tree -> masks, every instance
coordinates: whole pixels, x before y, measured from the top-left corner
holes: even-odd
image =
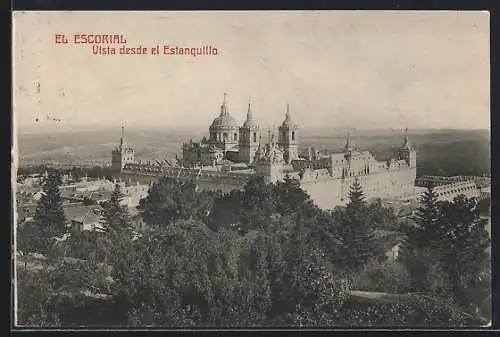
[[[257,176],[250,179],[241,193],[239,209],[239,223],[243,226],[243,234],[252,229],[261,228],[267,223],[269,218],[276,212],[276,201],[272,184],[267,184],[262,177]]]
[[[25,271],[18,271],[17,278],[17,325],[32,327],[52,327],[61,325],[61,317],[60,313],[51,310],[53,299],[52,288],[50,282],[48,282],[47,273],[42,271]]]
[[[121,204],[124,197],[122,193],[118,184],[116,184],[114,190],[111,195],[110,199],[102,205],[102,223],[104,228],[109,231],[129,231],[131,228],[131,223],[129,214],[126,206]]]
[[[436,262],[436,251],[439,247],[440,225],[441,227],[442,218],[437,197],[431,185],[422,195],[420,200],[421,204],[418,208],[413,218],[414,222],[414,226],[409,226],[406,238],[401,251],[400,259],[408,269],[412,283],[412,289],[419,292],[424,291],[429,288],[429,281],[427,276],[430,266]]]
[[[48,254],[54,242],[54,237],[63,236],[67,231],[67,225],[60,195],[59,186],[62,184],[59,172],[55,170],[49,170],[43,185],[43,192],[38,204],[34,217],[33,222],[26,227],[27,230],[19,232],[21,236],[30,232],[37,232],[38,235],[21,239],[21,241],[26,240],[30,240],[25,245],[26,249],[32,252],[39,252],[43,254]],[[33,231],[28,227],[34,226]]]
[[[204,192],[198,193],[196,185],[190,182],[180,182],[170,178],[162,177],[159,181],[155,182],[149,189],[147,197],[141,200],[138,209],[145,222],[150,226],[155,227],[166,227],[180,219],[200,219],[206,222],[206,217],[212,207],[214,194],[209,192]]]
[[[314,220],[299,216],[299,217],[289,219],[294,224],[279,250],[271,240],[272,245],[268,245],[268,257],[272,258],[273,263],[269,265],[270,286],[272,301],[269,320],[274,324],[285,325],[312,326],[332,326],[332,318],[342,305],[348,295],[349,283],[342,273],[331,263],[322,249],[318,248],[311,231],[311,225]],[[275,260],[280,257],[281,263]]]
[[[107,263],[109,259],[114,260],[113,255],[116,255],[120,249],[132,239],[132,235],[133,229],[131,223],[129,214],[126,205],[122,205],[123,195],[118,184],[117,184],[109,200],[102,204],[101,223],[105,231],[101,236],[99,234],[92,236],[90,242],[95,244],[96,253],[104,258],[104,262]]]
[[[413,218],[416,226],[412,227],[408,233],[407,248],[410,249],[426,248],[428,247],[432,249],[437,247],[439,244],[439,239],[441,216],[437,196],[432,186],[430,186],[422,195],[420,200],[421,204],[418,208]]]
[[[365,270],[360,273],[359,279],[354,286],[356,290],[369,291],[388,293],[403,293],[407,292],[410,284],[409,276],[405,267],[401,264],[390,262],[382,262],[374,261],[369,264]]]
[[[446,203],[443,207],[443,219],[439,237],[439,257],[442,265],[448,276],[448,281],[451,286],[453,295],[460,304],[465,305],[471,301],[465,295],[467,290],[474,286],[480,281],[479,276],[489,256],[486,250],[490,244],[489,234],[486,229],[487,220],[480,217],[480,211],[474,198],[469,199],[462,195],[455,197],[452,203]]]
[[[269,257],[269,237],[262,232],[259,231],[250,233],[245,236],[250,236],[248,245],[243,244],[239,260],[239,280],[237,288],[241,295],[238,307],[239,307],[240,319],[244,318],[242,326],[262,326],[269,313],[271,305],[271,288],[269,262],[274,257]]]
[[[269,219],[276,213],[276,200],[272,183],[267,185],[262,177],[251,177],[242,190],[234,190],[224,195],[219,194],[215,199],[211,213],[208,221],[210,228],[216,229],[221,228],[231,228],[235,229],[243,235],[254,229],[262,229],[269,223]]]
[[[369,222],[368,211],[361,185],[356,178],[349,191],[349,201],[347,205],[340,215],[340,221],[341,225],[338,228],[337,233],[340,245],[338,249],[338,258],[340,263],[347,270],[354,272],[358,272],[371,260],[380,255],[380,250],[373,235],[373,228]]]
[[[276,211],[283,215],[292,214],[297,211],[297,209],[310,199],[309,195],[305,191],[301,189],[299,181],[291,178],[287,175],[283,181],[278,181],[274,186],[274,193],[276,201]]]
[[[384,207],[382,203],[381,199],[377,199],[369,205],[368,209],[370,220],[369,220],[372,224],[373,228],[377,229],[392,230],[397,230],[398,225],[397,222],[397,218],[395,214],[394,215],[394,210],[390,207]]]

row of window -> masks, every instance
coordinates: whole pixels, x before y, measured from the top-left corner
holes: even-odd
[[[437,196],[442,196],[452,194],[457,194],[461,192],[471,191],[472,190],[476,189],[474,186],[470,185],[465,187],[460,188],[456,188],[454,189],[441,192],[439,192],[438,191]]]
[[[229,141],[229,137],[228,133],[224,132],[224,133],[219,132],[219,133],[214,134],[213,137],[217,141],[221,142],[225,142]],[[232,141],[238,141],[238,134],[233,132]],[[257,134],[255,131],[252,135],[253,137],[252,141],[255,142],[257,142]]]

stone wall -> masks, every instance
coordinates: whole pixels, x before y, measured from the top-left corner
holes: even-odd
[[[312,200],[321,208],[330,209],[338,205],[344,205],[347,201],[350,188],[357,178],[362,187],[367,199],[372,198],[394,198],[409,197],[415,194],[414,185],[416,174],[416,168],[397,168],[369,174],[354,175],[341,178],[332,177],[328,169],[308,170],[301,177],[301,187],[310,195]],[[127,185],[148,184],[157,179],[160,174],[180,180],[196,182],[198,190],[221,190],[226,193],[236,189],[242,189],[252,175],[247,173],[225,172],[187,168],[172,168],[157,172],[123,172],[121,176],[125,181]]]
[[[397,170],[388,170],[385,172],[374,173],[367,175],[352,176],[341,179],[331,177],[322,170],[317,170],[318,175],[313,178],[304,177],[301,182],[301,186],[311,197],[318,206],[325,209],[331,209],[338,205],[345,205],[348,200],[349,191],[356,178],[361,185],[367,199],[372,198],[397,198],[408,197],[414,194],[414,184],[416,173],[415,168],[408,168]]]

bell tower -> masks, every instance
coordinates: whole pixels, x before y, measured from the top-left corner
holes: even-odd
[[[283,149],[284,153],[284,159],[287,164],[290,164],[292,160],[298,159],[298,126],[292,121],[290,113],[290,106],[288,103],[286,109],[285,119],[278,129],[279,134],[278,139],[278,145]]]
[[[125,132],[123,123],[122,122],[121,131],[120,143],[112,152],[112,163],[111,167],[113,171],[117,172],[121,172],[124,167],[129,163],[134,163],[135,157],[134,149],[126,144],[125,137]]]
[[[249,101],[246,120],[243,125],[239,130],[239,161],[246,163],[250,165],[254,162],[256,153],[259,147],[259,141],[261,136],[258,124],[254,121],[251,108],[251,104]]]
[[[398,155],[398,159],[401,160],[405,160],[410,168],[416,168],[416,152],[414,148],[409,141],[408,134],[408,128],[406,128],[405,131],[404,142],[400,149],[399,150]]]

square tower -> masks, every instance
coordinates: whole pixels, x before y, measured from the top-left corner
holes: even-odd
[[[287,164],[290,164],[292,160],[295,160],[299,158],[298,151],[298,126],[292,121],[290,113],[290,108],[289,104],[287,104],[285,120],[283,122],[279,127],[278,144],[283,150],[284,154],[284,159]]]
[[[250,165],[253,164],[257,150],[258,150],[260,138],[260,132],[258,124],[253,120],[251,109],[251,104],[249,103],[248,107],[247,118],[243,126],[239,130],[240,137],[239,138],[239,161],[246,163]]]
[[[126,145],[125,139],[124,126],[122,125],[121,135],[120,142],[119,146],[112,150],[112,162],[111,167],[113,171],[117,172],[121,172],[122,170],[127,164],[135,162],[135,153],[132,147]]]

